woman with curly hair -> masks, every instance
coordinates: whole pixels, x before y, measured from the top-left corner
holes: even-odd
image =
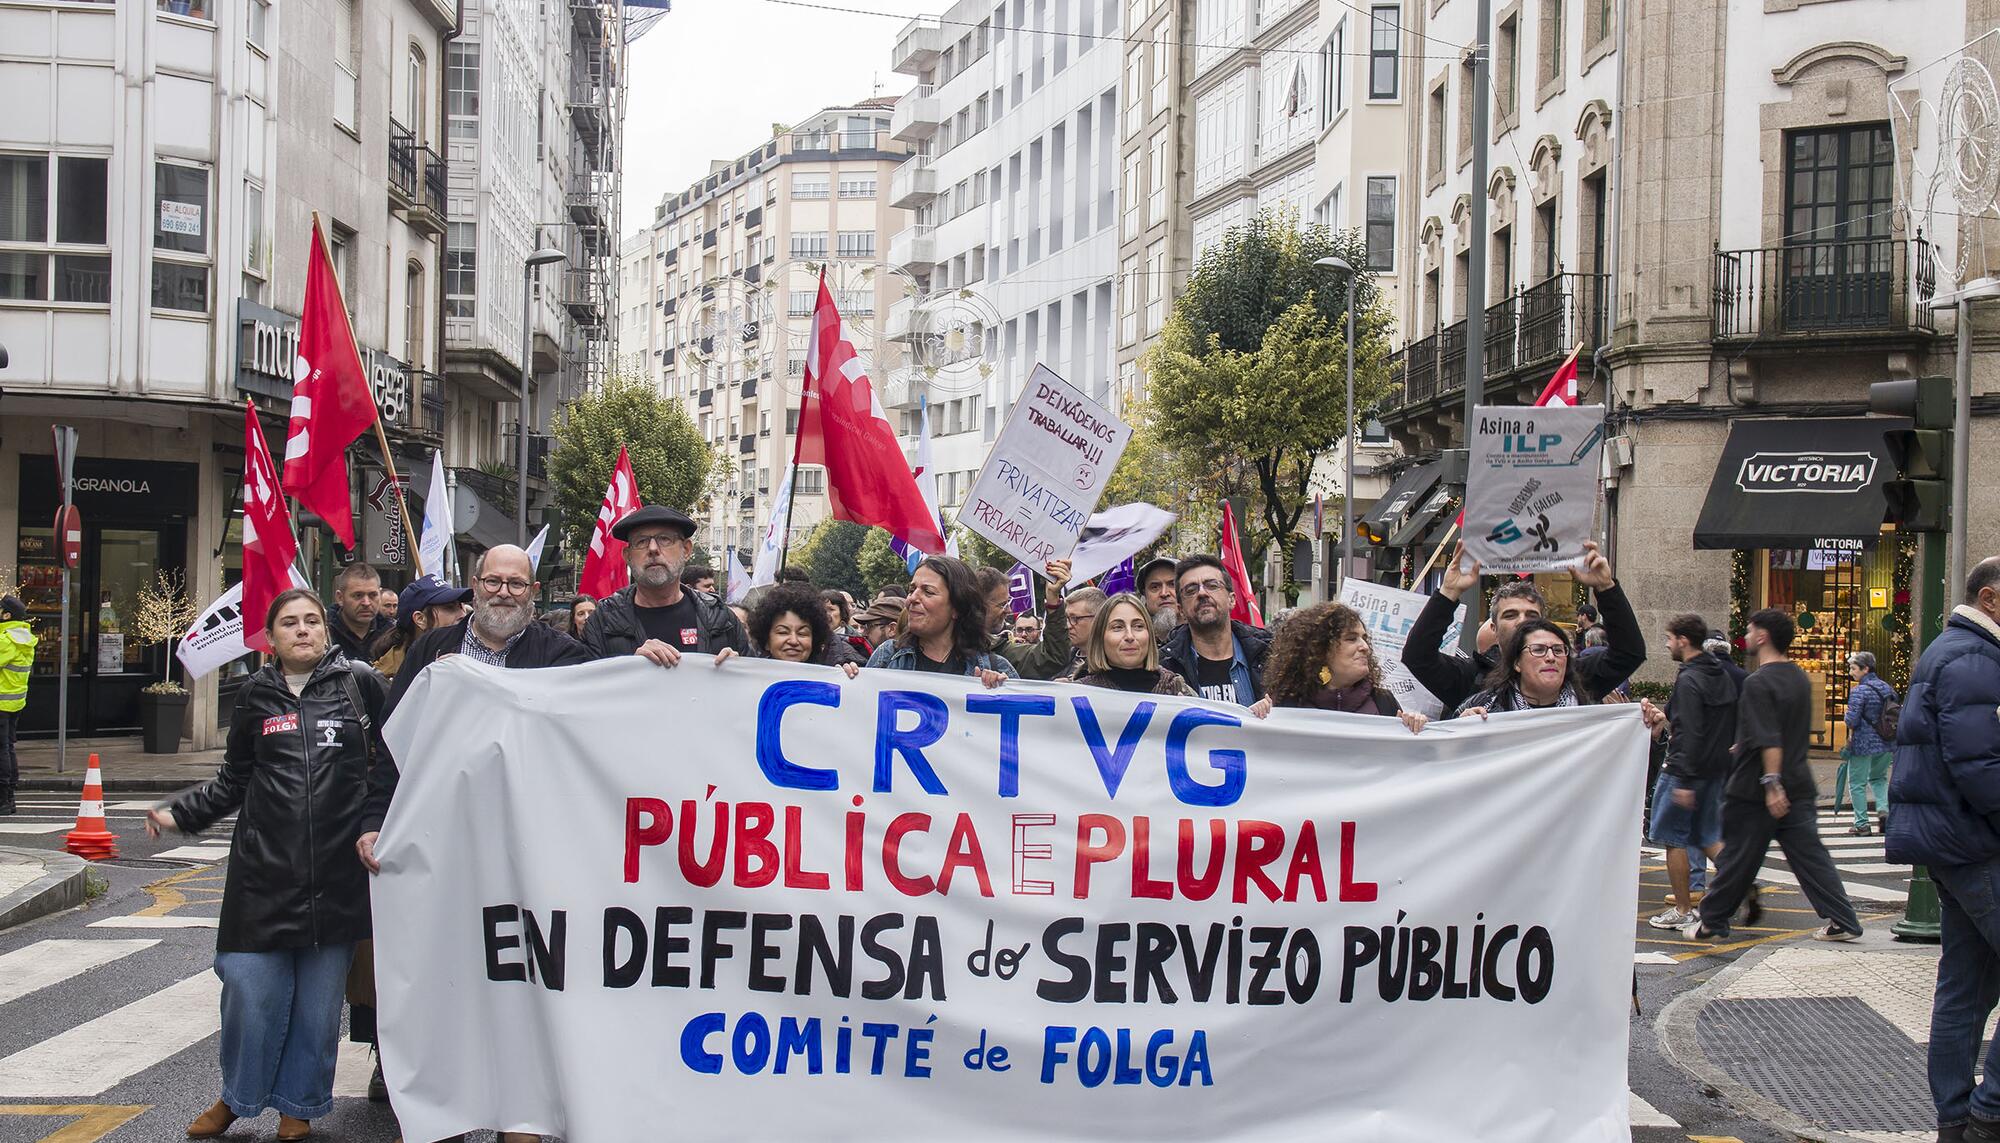
[[[877,646],[867,665],[872,668],[948,674],[976,677],[990,690],[1019,675],[1009,661],[990,650],[991,638],[987,632],[987,602],[970,567],[954,557],[930,556],[913,573],[900,635]]]
[[[1097,613],[1085,643],[1082,673],[1075,681],[1082,685],[1144,693],[1193,697],[1197,693],[1179,673],[1161,666],[1149,616],[1139,596],[1125,591],[1109,598]]]
[[[835,638],[822,595],[808,583],[779,583],[764,593],[750,613],[747,628],[753,655],[784,661],[842,667],[851,679],[856,675],[863,659],[844,639]],[[723,648],[714,659],[718,666],[736,655],[732,648]]]
[[[1522,622],[1503,643],[1495,666],[1481,682],[1482,689],[1465,700],[1452,716],[1476,715],[1482,719],[1495,712],[1591,705],[1597,701],[1579,676],[1577,661],[1565,629],[1543,618]]]
[[[1429,720],[1418,712],[1402,710],[1392,693],[1382,686],[1382,677],[1362,615],[1345,604],[1328,602],[1302,609],[1288,619],[1275,635],[1263,673],[1267,695],[1249,709],[1259,718],[1267,716],[1273,705],[1398,717],[1413,733],[1420,732]]]

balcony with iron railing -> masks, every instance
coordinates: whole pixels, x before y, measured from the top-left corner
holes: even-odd
[[[939,130],[942,116],[940,102],[931,85],[919,84],[899,98],[893,109],[890,120],[890,133],[892,137],[907,142],[916,142],[930,138]]]
[[[406,209],[417,201],[422,174],[420,153],[413,133],[391,119],[388,135],[388,186],[392,207]]]
[[[1585,358],[1607,342],[1608,276],[1558,273],[1508,295],[1488,307],[1485,314],[1484,377],[1487,402],[1499,404],[1535,396],[1527,390],[1546,382],[1547,376],[1573,349]],[[1462,320],[1408,343],[1391,361],[1391,376],[1398,384],[1382,414],[1386,424],[1420,415],[1450,413],[1464,390],[1466,323]]]
[[[423,437],[440,441],[444,435],[446,412],[445,382],[439,374],[413,369],[410,375],[415,398],[409,426]]]
[[[1935,325],[1928,304],[1935,290],[1936,266],[1932,247],[1920,234],[1916,239],[1866,238],[1790,243],[1776,247],[1715,252],[1712,322],[1714,340],[1788,344],[1795,348],[1800,340],[1935,334]]]
[[[564,272],[563,303],[579,322],[593,324],[601,318],[606,291],[602,272],[592,268],[571,268]]]
[[[416,230],[428,235],[441,235],[445,232],[447,196],[449,184],[447,162],[444,156],[427,145],[418,149],[417,155],[422,171],[421,197],[404,214],[405,221]]]

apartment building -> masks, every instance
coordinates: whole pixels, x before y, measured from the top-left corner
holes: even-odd
[[[820,272],[824,270],[854,344],[868,365],[878,393],[902,364],[902,346],[878,335],[880,316],[914,293],[914,283],[884,263],[889,241],[906,225],[909,213],[891,205],[891,180],[909,149],[891,136],[891,98],[879,97],[820,110],[733,160],[717,160],[702,181],[661,201],[650,226],[626,242],[619,274],[627,291],[617,333],[624,365],[656,381],[667,396],[680,398],[725,465],[708,503],[694,506],[702,543],[718,555],[731,546],[753,550],[770,518],[793,449],[809,328]],[[827,516],[824,469],[813,465],[799,475],[793,526],[807,527]]]
[[[321,219],[386,431],[405,468],[441,436],[445,400],[435,313],[444,215],[440,70],[455,7],[437,0],[160,0],[138,4],[0,2],[1,74],[10,109],[0,120],[0,341],[11,360],[0,374],[0,566],[17,578],[44,637],[22,729],[31,736],[55,731],[60,556],[50,524],[62,492],[51,456],[50,423],[79,429],[75,492],[84,522],[83,561],[73,580],[68,726],[74,734],[135,733],[142,688],[167,674],[166,649],[140,644],[129,628],[138,591],[161,573],[184,578],[189,594],[204,604],[241,577],[236,515],[246,399],[260,409],[268,438],[282,443],[313,214]],[[242,672],[224,671],[193,686],[194,745],[213,745]],[[359,520],[361,555],[394,570],[409,559],[392,512],[365,506]],[[379,493],[387,486],[382,468],[357,452],[357,493]],[[306,549],[329,563],[335,555],[319,529],[305,528]]]
[[[1114,289],[1118,253],[1117,216],[1123,8],[1119,0],[960,0],[939,17],[914,20],[897,35],[890,66],[918,82],[896,105],[891,130],[917,148],[897,173],[898,203],[914,208],[913,222],[890,242],[888,262],[913,280],[918,294],[889,316],[888,332],[913,346],[912,363],[881,389],[884,404],[913,433],[919,406],[930,408],[940,505],[948,511],[961,502],[1023,383],[1040,363],[1100,400],[1111,401],[1116,371]]]
[[[1195,104],[1183,96],[1194,62],[1193,39],[1199,0],[1131,0],[1126,15],[1119,140],[1120,178],[1116,354],[1118,377],[1114,394],[1121,401],[1145,391],[1144,353],[1153,344],[1194,263],[1192,218],[1189,210],[1195,165]]]
[[[1887,0],[1742,6],[1696,1],[1657,11],[1610,2],[1576,9],[1546,0],[1496,10],[1490,180],[1470,187],[1463,68],[1437,60],[1426,70],[1424,114],[1412,113],[1404,181],[1422,180],[1414,246],[1404,250],[1402,389],[1384,421],[1416,461],[1462,437],[1466,257],[1470,195],[1488,195],[1487,401],[1530,401],[1563,354],[1583,345],[1585,401],[1609,407],[1604,520],[1621,579],[1650,631],[1676,611],[1697,610],[1720,628],[1765,605],[1802,616],[1797,655],[1824,687],[1819,744],[1839,746],[1844,654],[1866,649],[1891,666],[1908,661],[1914,608],[1924,605],[1913,535],[1883,528],[1880,483],[1896,470],[1877,422],[1862,420],[1871,381],[1953,373],[1955,319],[1932,305],[1962,282],[1993,274],[1993,210],[1937,206],[1956,157],[1939,153],[1937,107],[1968,82],[1991,91],[1993,5],[1950,0],[1924,5],[1921,18]],[[1848,488],[1761,487],[1740,471],[1748,454],[1852,451],[1871,478]],[[2000,443],[1985,397],[2000,388],[1989,311],[1975,306],[1973,456]],[[1472,0],[1405,3],[1405,26],[1446,42],[1470,39]],[[1973,479],[1973,551],[1999,543],[1992,482]],[[1719,526],[1732,510],[1761,523],[1751,533]],[[1403,533],[1436,532],[1439,519],[1401,521]]]
[[[491,0],[464,0],[460,32],[446,47],[444,137],[450,175],[443,297],[446,371],[452,383],[446,456],[480,521],[501,526],[482,533],[484,543],[514,536],[507,484],[487,470],[516,465],[524,386],[529,404],[531,496],[538,506],[545,491],[546,427],[554,409],[601,378],[610,365],[612,326],[617,310],[616,239],[626,23],[624,0],[557,0],[536,4]],[[524,328],[522,296],[529,254],[542,248],[562,252],[565,260],[536,269]]]

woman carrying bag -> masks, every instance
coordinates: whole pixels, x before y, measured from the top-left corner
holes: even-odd
[[[367,875],[355,850],[371,758],[384,751],[378,724],[388,685],[378,673],[330,648],[325,609],[313,592],[293,588],[277,596],[266,615],[265,630],[276,660],[257,671],[240,691],[222,766],[215,778],[149,813],[147,832],[156,837],[163,828],[196,833],[237,812],[218,929],[215,969],[222,981],[221,1024],[222,1098],[188,1127],[189,1138],[219,1137],[237,1118],[255,1117],[269,1107],[280,1112],[278,1140],[306,1139],[310,1120],[330,1113],[342,999],[355,944],[370,935]]]

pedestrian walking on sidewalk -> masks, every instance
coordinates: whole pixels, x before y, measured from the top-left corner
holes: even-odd
[[[1660,711],[1648,700],[1641,704],[1648,725],[1657,738],[1664,731],[1667,743],[1665,765],[1655,785],[1649,835],[1655,844],[1663,846],[1674,900],[1664,912],[1647,920],[1654,929],[1679,929],[1695,919],[1691,880],[1691,853],[1701,851],[1712,862],[1722,850],[1722,788],[1736,731],[1737,686],[1716,659],[1701,648],[1707,634],[1706,622],[1698,615],[1682,614],[1669,621],[1665,632],[1670,655],[1681,664],[1666,711]]]
[[[27,607],[17,595],[0,596],[0,814],[10,815],[16,812],[15,790],[18,784],[18,762],[15,750],[17,723],[25,704],[37,638],[27,620]]]
[[[1878,815],[1886,816],[1890,772],[1893,753],[1894,724],[1899,714],[1899,699],[1892,687],[1876,673],[1876,657],[1866,651],[1850,653],[1847,659],[1848,674],[1855,685],[1850,689],[1844,720],[1851,733],[1842,753],[1847,764],[1848,788],[1854,816],[1853,836],[1869,836],[1872,832],[1867,812],[1871,789]]]
[[[1964,604],[1955,609],[1941,634],[1927,646],[1915,667],[1901,713],[1890,794],[1895,807],[1888,819],[1886,858],[1891,862],[1926,864],[1939,892],[1941,943],[1928,1053],[1928,1074],[1942,1143],[2000,1143],[2000,1039],[1985,1053],[1983,1081],[1973,1084],[1985,1025],[2000,993],[2000,799],[2000,556],[1979,562],[1967,579]]]
[[[222,981],[220,1045],[223,1096],[186,1129],[190,1139],[220,1136],[236,1119],[278,1110],[280,1141],[306,1139],[310,1121],[330,1112],[345,983],[355,945],[371,933],[366,873],[352,843],[363,814],[371,757],[387,757],[379,732],[388,688],[379,673],[330,646],[327,613],[313,592],[293,588],[278,595],[267,612],[265,630],[277,660],[253,674],[239,694],[221,769],[213,779],[149,813],[146,832],[156,838],[164,828],[195,834],[237,812],[217,932],[216,972]]]
[[[1724,791],[1722,855],[1696,918],[1681,931],[1694,940],[1727,936],[1732,916],[1740,905],[1746,908],[1744,923],[1754,925],[1762,915],[1754,881],[1775,839],[1806,897],[1827,924],[1812,935],[1819,941],[1850,941],[1861,934],[1861,925],[1817,830],[1817,791],[1807,757],[1818,702],[1812,681],[1787,656],[1796,630],[1791,617],[1770,607],[1749,616],[1746,641],[1757,665],[1745,683],[1737,706],[1737,742]]]

